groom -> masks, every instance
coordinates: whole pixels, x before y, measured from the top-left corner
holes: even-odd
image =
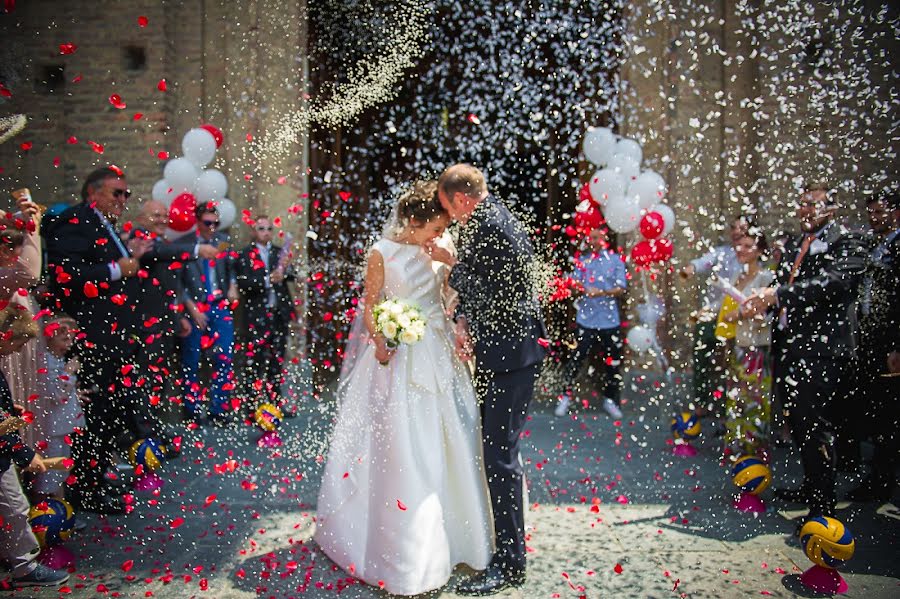
[[[462,360],[476,358],[475,384],[482,406],[482,426],[485,468],[492,501],[496,540],[496,551],[486,571],[456,588],[458,593],[468,595],[488,595],[509,587],[520,587],[525,581],[525,548],[522,469],[519,454],[519,442],[544,352],[537,339],[546,333],[533,281],[534,250],[525,227],[503,204],[488,194],[484,176],[475,166],[456,164],[446,169],[438,181],[438,197],[443,208],[461,225],[457,259],[437,246],[432,249],[432,258],[451,265],[449,284],[460,293],[456,313],[456,349]]]

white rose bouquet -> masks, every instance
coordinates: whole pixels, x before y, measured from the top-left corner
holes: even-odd
[[[418,308],[401,300],[392,300],[388,299],[380,303],[373,308],[373,315],[377,331],[385,337],[387,346],[392,349],[396,349],[400,343],[412,345],[423,339],[426,325],[426,321],[421,314]]]

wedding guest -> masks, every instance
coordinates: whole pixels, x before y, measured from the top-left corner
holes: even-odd
[[[568,411],[572,396],[572,385],[582,364],[599,345],[602,351],[601,361],[606,374],[602,407],[613,418],[620,419],[623,415],[620,409],[620,398],[623,382],[620,371],[623,347],[623,340],[618,300],[625,293],[627,286],[625,265],[621,255],[610,248],[606,228],[594,228],[588,235],[590,253],[582,261],[577,261],[573,276],[584,288],[584,295],[576,302],[577,346],[566,368],[565,375],[568,387],[561,397],[555,411],[556,417],[564,416]]]
[[[728,361],[729,367],[728,388],[725,401],[725,420],[726,432],[724,436],[726,455],[753,454],[760,452],[765,458],[771,422],[770,396],[771,392],[770,344],[771,340],[771,316],[767,314],[758,314],[751,317],[739,306],[724,315],[724,322],[736,324],[733,351]],[[747,234],[736,240],[734,247],[741,269],[730,281],[731,289],[744,297],[750,297],[755,292],[768,287],[774,279],[774,272],[762,266],[762,260],[767,250],[767,240],[759,227],[750,222]]]
[[[171,241],[166,238],[168,211],[165,205],[155,200],[148,200],[141,205],[131,237],[147,237],[153,242],[150,248],[141,258],[141,264],[148,274],[141,282],[140,320],[143,324],[142,332],[141,371],[149,380],[149,397],[157,405],[166,394],[174,372],[180,374],[180,361],[176,358],[179,348],[178,337],[184,338],[191,333],[191,323],[184,311],[181,277],[185,265],[199,259],[214,260],[219,252],[218,248],[189,237],[186,241]],[[178,451],[168,434],[157,432],[156,437],[165,444],[169,458]],[[145,407],[145,412],[153,429],[159,431],[163,430],[155,407],[148,412]]]
[[[240,252],[236,265],[236,281],[241,293],[244,311],[244,329],[242,333],[247,359],[247,370],[244,376],[263,401],[279,402],[280,391],[284,376],[284,360],[290,324],[294,316],[294,308],[288,284],[294,277],[289,267],[290,253],[272,242],[274,226],[268,216],[260,214],[252,225],[253,242]]]
[[[851,393],[856,439],[871,437],[874,443],[874,451],[869,475],[855,488],[848,493],[847,498],[854,501],[889,500],[893,492],[900,453],[898,430],[900,423],[898,416],[897,403],[900,398],[900,333],[900,194],[895,191],[870,200],[866,205],[872,230],[879,242],[870,255],[869,267],[863,279],[861,309],[859,358]]]
[[[37,446],[44,455],[56,458],[60,457],[67,458],[72,454],[67,440],[85,426],[83,408],[77,386],[78,360],[66,358],[74,344],[77,327],[75,320],[66,314],[58,313],[44,318],[44,328],[39,350],[47,364],[46,368],[34,373],[39,391],[33,425]],[[68,473],[64,470],[54,469],[38,475],[34,482],[33,491],[40,497],[53,497],[64,500],[64,483]]]
[[[10,566],[12,576],[11,585],[13,589],[40,586],[56,586],[68,581],[68,573],[50,569],[37,561],[41,549],[28,522],[29,504],[23,491],[16,471],[17,467],[28,473],[41,474],[47,470],[42,457],[23,441],[17,430],[27,425],[20,407],[15,405],[4,376],[0,372],[0,532],[0,558]],[[17,305],[8,305],[0,311],[0,355],[6,356],[22,349],[25,344],[36,337],[38,327],[27,308]]]
[[[37,204],[33,202],[27,188],[13,192],[18,210],[15,214],[0,213],[0,267],[20,268],[25,277],[18,281],[19,286],[8,293],[4,291],[1,299],[26,307],[33,313],[39,313],[39,307],[34,292],[41,273],[42,258],[39,233],[41,222],[41,212]],[[14,400],[18,405],[29,406],[38,391],[35,382],[34,374],[47,366],[37,351],[38,341],[29,341],[21,350],[0,358],[0,368],[5,376]],[[33,446],[34,440],[30,427],[24,433],[25,441]]]
[[[208,412],[211,423],[221,424],[228,421],[233,377],[232,369],[234,332],[233,309],[239,298],[229,236],[219,231],[219,214],[214,204],[204,203],[197,207],[197,231],[176,239],[176,243],[196,243],[217,248],[216,258],[196,260],[185,265],[181,270],[181,284],[184,290],[184,304],[191,321],[191,331],[182,343],[182,363],[184,375],[184,406],[187,418],[202,421],[201,402],[202,390],[199,380],[199,366],[202,351],[211,350],[214,358],[214,371]]]
[[[689,279],[697,275],[708,275],[704,289],[701,309],[692,315],[695,325],[693,357],[693,398],[696,411],[703,415],[718,408],[719,402],[718,397],[724,392],[725,382],[725,374],[721,345],[715,334],[717,317],[724,297],[721,288],[714,284],[717,279],[730,280],[740,269],[733,247],[736,240],[746,233],[746,220],[739,216],[731,220],[729,242],[714,247],[680,270],[680,276],[684,279]]]
[[[82,202],[66,210],[45,231],[50,289],[55,299],[54,309],[70,314],[77,322],[79,331],[75,349],[82,366],[79,386],[89,399],[85,405],[86,426],[83,434],[73,436],[74,484],[68,491],[69,500],[78,508],[101,513],[121,513],[126,511],[126,486],[116,477],[114,469],[117,441],[130,424],[128,409],[140,401],[132,396],[143,392],[135,385],[126,385],[122,372],[137,366],[139,345],[134,341],[139,338],[140,257],[150,249],[150,240],[135,238],[124,243],[115,227],[131,194],[123,171],[116,166],[98,168],[88,175],[82,187]]]
[[[748,318],[772,309],[778,320],[773,329],[772,346],[777,368],[775,383],[781,395],[794,442],[799,449],[804,481],[798,489],[776,489],[776,498],[806,504],[810,509],[808,517],[834,515],[835,503],[834,405],[836,396],[847,375],[846,368],[853,350],[853,332],[848,312],[856,296],[857,283],[866,266],[867,248],[865,236],[844,226],[833,218],[837,207],[828,188],[820,183],[805,188],[798,202],[797,213],[802,233],[788,242],[773,285],[753,295],[745,304]]]

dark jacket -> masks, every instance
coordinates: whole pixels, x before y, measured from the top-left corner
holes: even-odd
[[[209,241],[205,241],[193,232],[173,240],[177,244],[195,244],[199,242],[206,243],[217,246],[227,244],[229,248],[223,250],[213,262],[213,273],[217,288],[220,292],[215,300],[224,299],[230,284],[235,281],[234,258],[234,252],[230,247],[230,239],[228,235],[217,231]],[[182,266],[180,280],[184,295],[183,299],[190,299],[197,303],[207,303],[209,300],[202,260],[196,260]]]
[[[869,266],[865,278],[863,293],[867,291],[871,299],[869,312],[861,321],[862,342],[866,347],[866,353],[875,363],[871,365],[874,372],[879,373],[886,372],[886,355],[893,351],[900,351],[900,233],[888,241],[883,242],[870,256]]]
[[[850,230],[839,223],[831,222],[822,229],[800,265],[793,282],[789,284],[791,270],[801,248],[804,235],[793,238],[787,243],[773,283],[777,291],[776,321],[773,327],[773,346],[778,350],[796,358],[847,359],[855,354],[857,324],[856,317],[858,282],[866,267],[868,252],[868,239],[864,233]],[[777,316],[784,309],[787,323],[783,329]]]
[[[27,467],[34,457],[35,451],[22,441],[20,434],[16,432],[0,436],[0,473],[5,472],[13,463],[22,468]],[[15,415],[12,396],[4,375],[0,371],[0,421],[6,420],[6,418]]]
[[[160,332],[171,333],[175,331],[178,314],[178,308],[184,295],[181,279],[181,275],[185,265],[196,260],[196,242],[169,241],[157,237],[151,250],[141,257],[141,266],[147,270],[148,277],[141,279],[141,290],[140,319],[144,325],[143,329],[144,333],[155,333]],[[136,229],[131,236],[136,235],[139,231],[146,234],[147,231]],[[152,318],[157,320],[156,324],[148,326]]]
[[[256,244],[250,244],[241,251],[235,265],[237,285],[243,297],[246,323],[262,323],[271,320],[269,314],[286,322],[290,320],[294,312],[293,303],[287,282],[293,280],[292,270],[287,268],[283,282],[270,285],[275,294],[275,303],[271,309],[267,305],[269,294],[266,285],[266,277],[277,268],[282,247],[272,244],[269,251],[268,264],[264,264],[260,259]]]
[[[140,332],[138,305],[141,290],[139,277],[126,277],[113,282],[109,265],[124,257],[95,210],[84,201],[66,210],[44,232],[47,254],[49,287],[61,309],[76,320],[86,343],[94,344],[108,349],[123,348],[133,344],[133,337]]]
[[[527,231],[502,203],[489,196],[479,204],[459,234],[457,263],[450,272],[449,284],[460,293],[457,314],[465,316],[474,341],[477,366],[492,371],[507,372],[533,365],[542,361],[546,350],[537,342],[546,332],[536,291],[534,250]]]

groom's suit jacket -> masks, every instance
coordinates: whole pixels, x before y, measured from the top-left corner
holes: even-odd
[[[451,271],[448,283],[459,292],[459,301],[456,313],[466,318],[475,344],[475,352],[478,367],[497,372],[508,372],[527,367],[542,361],[545,351],[537,340],[546,334],[535,284],[535,261],[534,250],[526,229],[501,202],[489,196],[478,205],[459,234],[458,261]]]

